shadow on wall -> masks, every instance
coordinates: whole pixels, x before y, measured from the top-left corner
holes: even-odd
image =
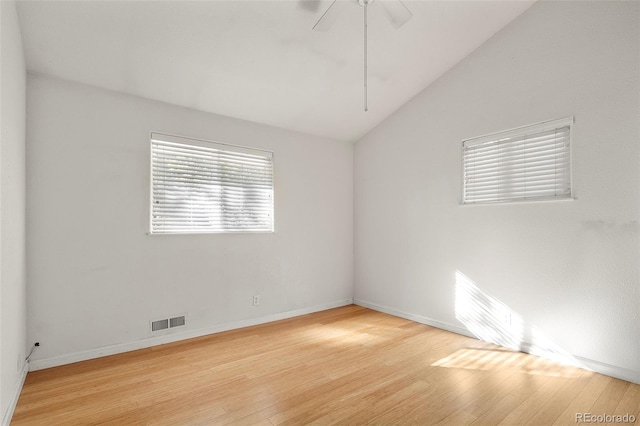
[[[486,293],[481,289],[469,278],[460,271],[456,271],[455,313],[458,320],[462,322],[471,333],[481,340],[519,351],[528,353],[557,362],[582,368],[586,368],[570,354],[546,337],[542,331],[534,326],[526,326],[522,316],[494,297]]]

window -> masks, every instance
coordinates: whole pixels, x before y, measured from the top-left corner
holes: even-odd
[[[273,213],[273,153],[260,150],[152,133],[151,138],[151,216],[150,233],[155,234],[171,234],[232,232],[272,232],[274,228]]]
[[[571,199],[570,135],[574,117],[570,117],[493,134],[463,141],[462,147],[463,155],[463,190],[462,203],[467,204],[558,199]]]

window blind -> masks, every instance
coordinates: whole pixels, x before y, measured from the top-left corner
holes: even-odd
[[[272,232],[274,228],[273,213],[273,153],[259,150],[152,133],[151,140],[151,234],[184,233],[249,232]]]
[[[571,198],[570,141],[570,134],[573,117],[565,119],[557,120],[463,141],[463,204],[467,204]]]

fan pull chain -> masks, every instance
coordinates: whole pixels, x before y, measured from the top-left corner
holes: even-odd
[[[367,98],[367,61],[367,11],[368,1],[365,0],[364,5],[364,111],[366,112],[368,111]]]

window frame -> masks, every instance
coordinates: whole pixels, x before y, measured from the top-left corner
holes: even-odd
[[[483,205],[529,203],[552,202],[559,202],[575,200],[575,188],[573,172],[573,126],[575,122],[574,116],[569,116],[564,118],[545,121],[529,125],[522,126],[471,138],[464,139],[461,144],[461,151],[460,163],[461,165],[460,206]],[[486,143],[500,139],[522,136],[532,133],[548,131],[569,126],[568,146],[567,149],[569,171],[568,172],[569,194],[560,196],[521,197],[520,198],[491,200],[489,201],[477,201],[467,202],[465,199],[466,186],[465,165],[465,148],[469,145],[474,146],[479,144]]]
[[[149,133],[148,146],[149,161],[148,204],[148,220],[147,235],[200,235],[223,234],[271,234],[275,233],[275,181],[274,152],[269,150],[196,138],[176,135],[155,131]],[[250,154],[250,155],[263,154],[271,160],[271,230],[236,229],[210,230],[196,231],[192,230],[184,231],[175,231],[165,232],[154,230],[153,222],[154,188],[153,147],[154,141],[180,144],[184,145],[217,149],[223,151]]]

